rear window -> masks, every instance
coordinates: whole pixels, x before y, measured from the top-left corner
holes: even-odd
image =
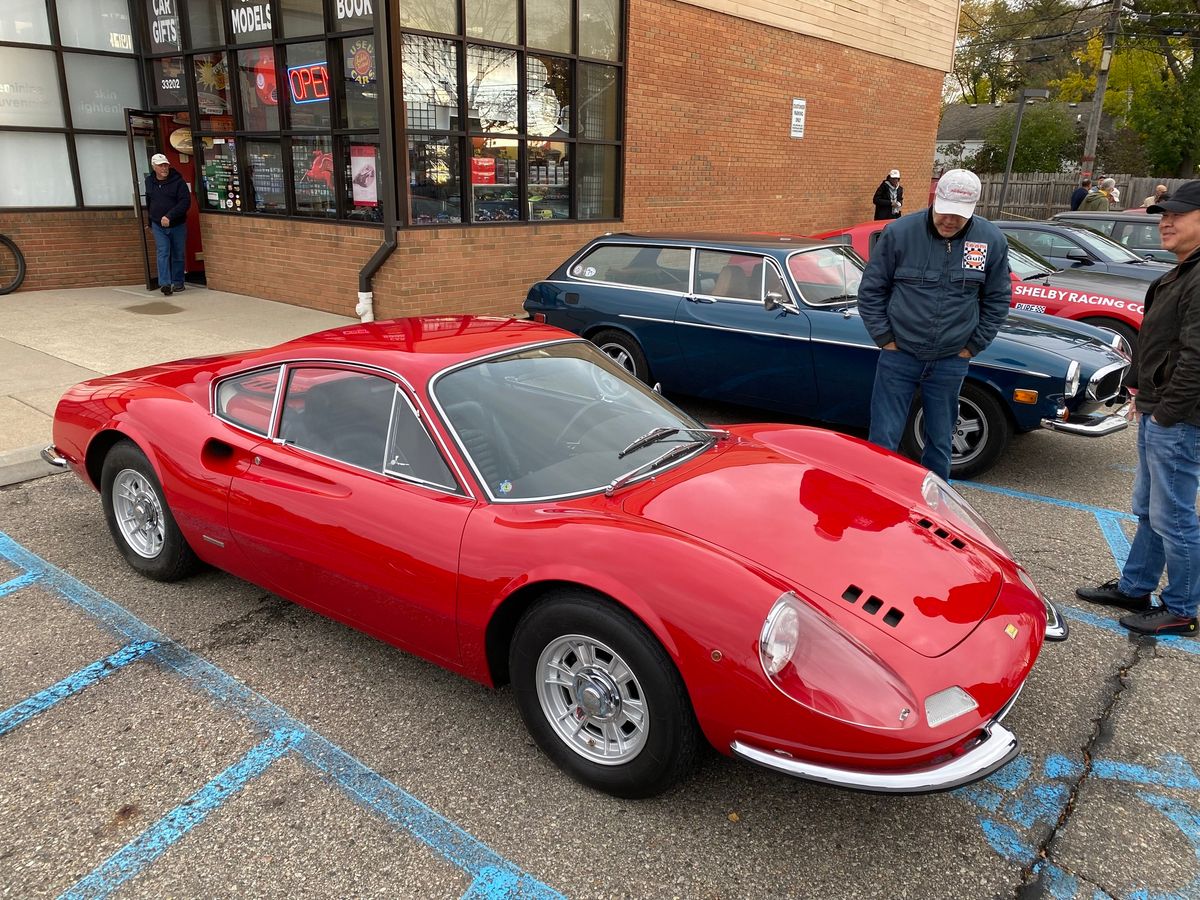
[[[642,288],[651,288],[683,292],[688,289],[688,275],[690,263],[690,250],[686,248],[669,248],[621,244],[623,245],[602,245],[594,248],[570,268],[571,277],[588,281],[607,282]]]
[[[224,380],[216,389],[214,413],[220,418],[260,435],[269,436],[271,416],[279,384],[279,368],[266,369]]]

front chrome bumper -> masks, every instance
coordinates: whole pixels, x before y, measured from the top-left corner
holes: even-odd
[[[64,468],[68,465],[66,459],[62,456],[54,445],[49,445],[42,449],[39,454],[42,460],[52,466],[59,468]]]
[[[854,790],[885,793],[927,793],[950,790],[986,777],[1011,761],[1019,752],[1019,741],[1015,735],[995,721],[984,729],[984,736],[980,743],[964,755],[922,770],[896,773],[842,769],[782,756],[736,741],[730,747],[736,755],[749,761],[791,776]]]
[[[1083,415],[1072,414],[1067,419],[1045,418],[1041,420],[1041,426],[1050,430],[1088,437],[1103,437],[1126,428],[1129,423],[1126,416],[1128,404],[1114,413],[1105,415],[1101,414]]]

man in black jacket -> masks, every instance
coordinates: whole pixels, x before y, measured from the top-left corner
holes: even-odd
[[[165,296],[184,289],[184,268],[186,237],[186,215],[191,203],[191,193],[181,175],[171,167],[166,155],[159,153],[151,157],[153,172],[145,178],[145,196],[149,219],[156,246],[158,279],[161,291]]]
[[[1138,466],[1133,489],[1132,510],[1138,519],[1136,533],[1121,576],[1098,587],[1077,588],[1077,596],[1089,602],[1118,607],[1131,612],[1119,621],[1129,630],[1148,635],[1197,634],[1197,612],[1200,605],[1200,521],[1195,504],[1200,483],[1200,181],[1190,181],[1171,196],[1149,207],[1148,212],[1161,214],[1159,229],[1163,247],[1176,255],[1179,263],[1149,286],[1136,358],[1128,383],[1135,396],[1138,419]],[[1158,585],[1165,566],[1168,581],[1161,593],[1161,605],[1152,605],[1152,593]]]
[[[873,202],[875,209],[874,220],[897,219],[902,215],[903,187],[899,184],[901,175],[898,169],[893,169],[877,189],[873,197]]]

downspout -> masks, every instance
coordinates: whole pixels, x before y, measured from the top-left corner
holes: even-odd
[[[359,273],[358,297],[355,312],[363,323],[372,322],[375,318],[372,282],[373,277],[397,246],[396,235],[396,199],[397,195],[396,162],[393,150],[394,123],[393,118],[393,90],[390,66],[390,2],[378,3],[378,26],[376,30],[376,57],[377,83],[380,87],[380,153],[384,170],[382,200],[385,239]]]

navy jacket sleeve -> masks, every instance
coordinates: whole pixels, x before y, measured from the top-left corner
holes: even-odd
[[[870,336],[880,348],[895,340],[887,311],[893,283],[896,254],[892,228],[887,228],[882,233],[866,266],[859,289],[858,300],[861,318]]]
[[[997,230],[999,239],[989,242],[989,255],[981,297],[978,324],[966,347],[973,357],[978,355],[993,341],[1008,316],[1012,291],[1007,242],[1006,237]]]
[[[185,180],[181,177],[176,180],[175,197],[175,202],[168,215],[171,222],[176,223],[183,221],[191,204],[191,193]]]

